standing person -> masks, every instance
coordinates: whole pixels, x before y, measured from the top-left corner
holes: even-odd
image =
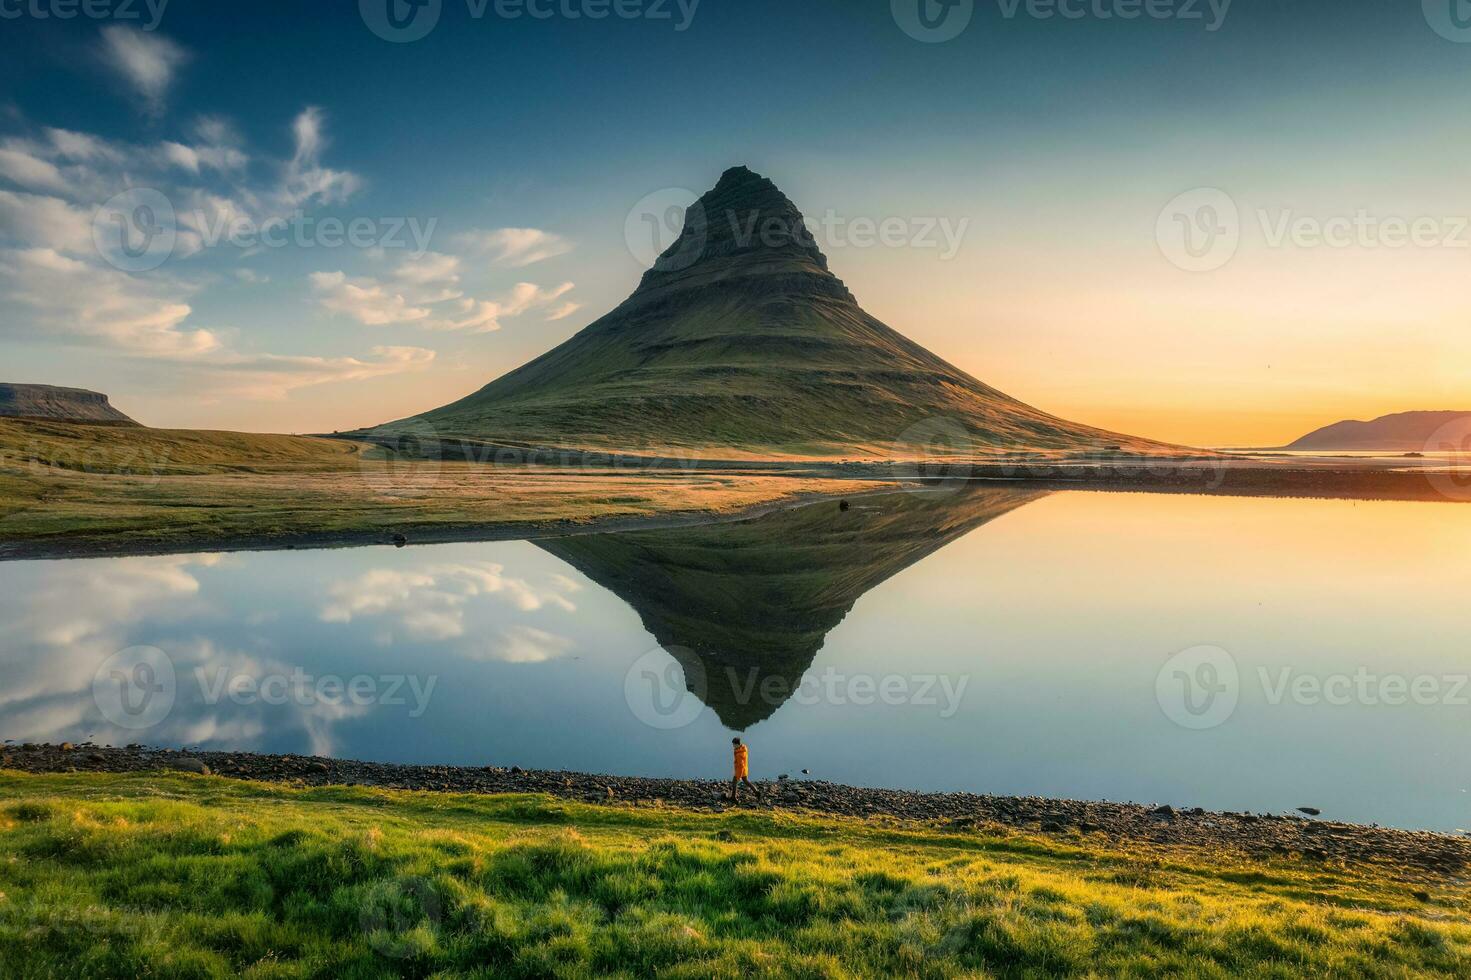
[[[755,795],[758,803],[762,795],[760,790],[749,779],[748,750],[739,737],[734,737],[732,741],[733,749],[733,776],[731,782],[731,790],[728,798],[733,802],[738,800],[738,787],[743,782]]]

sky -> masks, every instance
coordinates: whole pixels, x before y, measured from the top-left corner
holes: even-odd
[[[0,380],[92,387],[147,425],[297,432],[356,428],[416,414],[462,396],[567,338],[624,299],[686,204],[738,163],[771,177],[805,213],[834,269],[869,312],[989,384],[1052,413],[1120,431],[1194,445],[1277,446],[1330,421],[1418,409],[1471,409],[1471,151],[1464,95],[1471,72],[1471,2],[1454,0],[814,0],[336,0],[223,4],[197,0],[0,0]]]

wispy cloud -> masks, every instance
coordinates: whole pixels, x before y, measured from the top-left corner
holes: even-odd
[[[557,305],[548,313],[544,320],[549,322],[559,320],[569,316],[582,308],[582,304],[577,302],[568,301]]]
[[[293,122],[295,153],[285,168],[283,187],[289,206],[293,207],[315,201],[328,203],[344,200],[361,187],[361,178],[350,172],[323,167],[320,156],[328,144],[324,132],[324,116],[319,108],[309,106],[300,113]]]
[[[455,238],[456,244],[469,251],[487,256],[493,263],[512,268],[522,267],[569,252],[573,244],[556,234],[533,228],[502,228],[491,230],[476,230],[462,233]]]
[[[406,346],[374,346],[367,357],[341,356],[332,357],[265,354],[252,355],[232,353],[203,359],[193,364],[197,388],[208,393],[207,401],[223,397],[239,397],[263,400],[280,400],[296,389],[325,384],[374,379],[425,369],[435,360],[436,352],[425,348]]]
[[[53,164],[16,149],[0,148],[0,175],[21,186],[36,190],[51,191],[64,194],[68,192],[69,184],[58,168]]]
[[[259,222],[269,215],[349,195],[361,183],[355,175],[322,165],[324,115],[308,107],[293,121],[294,156],[276,164],[277,179],[255,183],[245,178],[250,155],[230,123],[215,117],[201,117],[178,140],[139,145],[111,141],[89,134],[50,127],[0,141],[0,186],[0,228],[0,295],[10,316],[0,317],[0,335],[46,338],[68,346],[100,348],[135,359],[167,375],[171,386],[207,397],[232,396],[276,400],[301,387],[422,370],[434,360],[434,352],[421,347],[376,347],[362,356],[308,356],[246,351],[233,344],[230,330],[195,325],[191,298],[211,281],[207,276],[192,276],[176,262],[144,274],[129,274],[102,262],[93,238],[93,218],[104,201],[123,189],[147,185],[172,201],[178,220],[175,261],[202,250],[206,226],[242,216]],[[161,93],[168,87],[164,76],[146,75],[131,32],[119,27],[118,55]],[[421,257],[420,280],[434,276],[433,253]],[[244,282],[263,281],[262,275],[241,269],[236,276]],[[458,291],[440,290],[440,299],[458,299]],[[147,49],[157,37],[149,34],[140,43]]]
[[[62,254],[53,248],[0,249],[0,287],[9,301],[33,312],[33,329],[75,341],[85,340],[133,355],[191,357],[207,353],[220,347],[219,339],[209,330],[185,328],[184,323],[191,313],[187,288],[172,280],[137,278],[100,264],[85,262]],[[12,321],[10,329],[23,329],[20,323]]]
[[[308,277],[319,304],[325,309],[348,316],[362,324],[376,326],[421,321],[431,316],[431,310],[426,306],[414,306],[402,293],[370,277],[349,278],[343,270],[313,272]]]
[[[179,68],[189,60],[189,55],[181,46],[155,32],[148,33],[119,25],[111,25],[103,29],[101,54],[104,64],[123,77],[143,99],[148,113],[158,116],[163,110],[167,94]]]
[[[493,594],[526,614],[550,607],[572,612],[576,608],[566,594],[577,589],[554,579],[550,587],[539,588],[523,578],[506,575],[504,565],[481,560],[403,570],[384,568],[372,569],[356,577],[331,584],[318,616],[325,622],[348,623],[362,619],[379,619],[387,631],[381,635],[387,641],[399,636],[421,640],[446,640],[467,635],[466,613],[477,604],[470,601]]]
[[[549,307],[575,287],[570,281],[549,288],[528,282],[517,282],[508,292],[495,298],[481,299],[465,296],[460,286],[463,263],[458,256],[428,251],[422,255],[405,257],[384,277],[363,276],[351,277],[343,270],[313,272],[308,279],[321,307],[371,326],[411,323],[427,329],[446,331],[489,332],[500,329],[502,319]],[[556,319],[571,313],[579,304],[567,302],[558,305],[546,319]]]
[[[527,625],[514,625],[502,629],[502,642],[500,646],[489,651],[490,657],[509,663],[525,664],[546,662],[564,656],[575,647],[575,643],[569,638]]]
[[[92,215],[80,208],[54,196],[0,190],[0,237],[16,245],[39,247],[77,254],[85,254],[93,250],[91,227]]]

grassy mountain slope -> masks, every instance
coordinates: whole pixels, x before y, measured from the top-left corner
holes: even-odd
[[[566,342],[459,401],[421,416],[442,435],[502,443],[645,450],[721,450],[772,455],[912,458],[939,441],[950,455],[981,455],[1005,451],[1065,452],[1117,446],[1136,452],[1169,452],[1169,447],[1061,420],[1011,398],[973,378],[862,311],[806,232],[800,212],[770,181],[740,166],[724,173],[718,184],[687,212],[685,228],[626,301]]]

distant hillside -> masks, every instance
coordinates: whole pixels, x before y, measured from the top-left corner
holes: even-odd
[[[1369,421],[1346,420],[1323,427],[1302,437],[1285,448],[1295,450],[1413,452],[1432,451],[1436,448],[1427,444],[1441,428],[1459,419],[1471,420],[1471,411],[1414,411],[1388,415]]]
[[[1178,453],[1176,448],[1067,421],[1033,408],[982,383],[864,312],[844,284],[832,273],[793,203],[767,178],[736,166],[688,211],[682,233],[621,305],[561,345],[466,397],[420,417],[442,436],[507,444],[650,451],[728,450],[764,455],[912,458],[939,441],[944,455],[973,456],[1016,451]]]
[[[84,389],[35,384],[0,383],[0,417],[16,417],[66,421],[104,422],[136,425],[136,422],[110,405],[107,395]]]

